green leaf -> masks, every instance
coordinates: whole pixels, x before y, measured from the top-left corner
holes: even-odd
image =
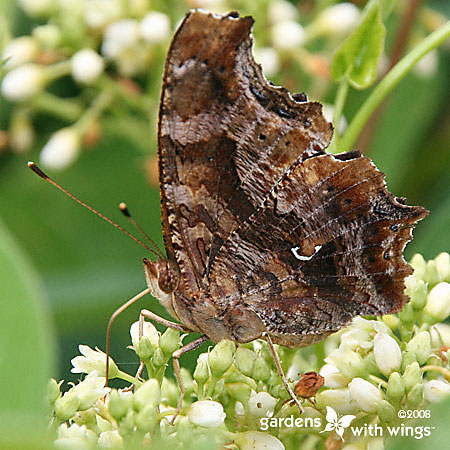
[[[367,11],[361,23],[357,28],[342,44],[336,51],[330,66],[330,72],[334,79],[339,81],[347,76],[349,83],[358,89],[363,89],[368,87],[374,82],[377,72],[378,62],[383,50],[386,31],[381,19],[381,9],[379,0],[376,0],[369,3]]]
[[[0,372],[1,376],[0,391],[0,448],[7,448],[9,443],[36,439],[36,436],[44,436],[47,423],[45,398],[48,380],[54,369],[54,349],[51,326],[38,281],[33,269],[5,226],[0,221]]]

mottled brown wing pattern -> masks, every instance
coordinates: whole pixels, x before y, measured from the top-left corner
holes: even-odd
[[[173,294],[173,313],[190,329],[204,333],[214,341],[226,338],[244,342],[257,338],[267,329],[275,341],[291,347],[309,345],[341,327],[356,315],[393,313],[406,303],[404,279],[412,271],[401,255],[415,223],[426,215],[426,209],[406,205],[387,191],[383,176],[370,160],[356,152],[334,155],[324,153],[332,135],[331,125],[322,116],[320,103],[307,102],[304,95],[291,95],[284,89],[267,83],[252,56],[251,17],[240,18],[234,13],[221,16],[194,10],[184,19],[173,40],[166,63],[159,122],[159,152],[163,229],[168,260],[181,272],[181,282]]]
[[[250,17],[238,18],[233,15],[221,16],[196,11],[188,15],[180,27],[169,51],[166,65],[160,113],[159,149],[164,234],[169,257],[177,261],[190,295],[199,298],[208,288],[208,276],[210,268],[223,243],[234,230],[252,215],[293,163],[306,154],[319,154],[328,144],[332,135],[331,125],[322,117],[321,104],[296,100],[285,89],[269,85],[252,57],[250,32],[253,21]]]
[[[408,300],[404,292],[404,277],[413,272],[402,256],[404,246],[411,238],[412,226],[427,213],[423,208],[406,206],[386,190],[383,176],[368,158],[352,154],[333,155],[325,154],[305,160],[291,169],[249,221],[235,231],[225,243],[211,270],[211,296],[226,304],[233,304],[237,295],[262,319],[277,341],[289,346],[305,345],[341,327],[356,315],[379,315],[399,311]]]

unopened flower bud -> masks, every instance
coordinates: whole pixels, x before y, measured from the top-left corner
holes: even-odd
[[[164,377],[161,384],[161,402],[166,405],[176,406],[180,396],[180,392],[178,387],[175,382],[168,378]],[[185,392],[189,392],[187,388]],[[184,379],[183,382],[184,384]]]
[[[209,371],[209,367],[207,361],[203,360],[199,360],[195,369],[193,377],[198,384],[201,385],[205,384],[208,380],[210,375]]]
[[[108,409],[112,416],[119,422],[127,413],[132,403],[133,399],[133,394],[130,392],[124,392],[120,393],[115,389],[110,392],[109,399]]]
[[[202,400],[196,402],[192,404],[188,412],[188,417],[191,422],[196,425],[207,428],[215,428],[219,426],[224,422],[226,415],[224,411],[223,406],[219,403],[214,401],[208,400]]]
[[[291,20],[297,20],[298,16],[298,12],[296,8],[293,4],[286,0],[276,0],[269,3],[268,14],[269,19],[272,23],[283,22]]]
[[[352,379],[355,377],[364,375],[366,371],[366,368],[363,360],[360,354],[345,347],[341,347],[336,350],[328,357],[326,358],[326,362],[331,362],[337,367],[344,377],[348,379]]]
[[[405,387],[402,378],[398,372],[392,372],[389,377],[387,387],[386,394],[388,398],[397,404],[402,400],[405,394]]]
[[[39,50],[36,42],[31,36],[23,36],[11,40],[5,47],[0,58],[5,61],[5,68],[10,70],[33,61],[37,55]]]
[[[139,40],[139,24],[134,19],[121,19],[108,25],[105,31],[101,52],[106,58],[115,58],[119,57],[121,52],[128,48],[133,46]]]
[[[18,3],[25,13],[32,17],[37,17],[41,18],[48,17],[54,10],[54,0],[18,0]]]
[[[276,399],[266,392],[259,392],[251,396],[248,402],[249,408],[251,413],[253,417],[263,417],[267,416],[267,413],[273,412],[274,409],[277,403],[277,399]]]
[[[155,379],[149,379],[139,387],[134,395],[134,405],[138,411],[143,409],[147,405],[152,405],[154,409],[159,405],[161,397],[160,387],[158,381]]]
[[[255,353],[249,349],[242,347],[238,347],[235,353],[234,358],[234,363],[238,370],[247,376],[251,376],[252,368],[254,361],[257,357]]]
[[[170,21],[167,15],[160,12],[152,11],[145,16],[140,24],[140,33],[144,40],[151,43],[158,43],[166,41],[170,36],[171,29],[170,25]]]
[[[304,42],[305,38],[305,33],[303,27],[298,23],[294,21],[290,20],[289,21],[279,22],[273,25],[272,30],[272,39],[274,47],[283,50],[289,50],[296,49],[301,46]]]
[[[382,401],[376,403],[376,410],[377,414],[382,422],[387,423],[391,422],[397,417],[396,410],[393,405],[386,400],[382,400]]]
[[[408,352],[412,352],[415,356],[419,364],[420,365],[424,364],[430,356],[431,350],[431,344],[430,335],[428,331],[423,331],[418,334],[407,344],[406,349]]]
[[[80,137],[77,131],[71,127],[61,129],[54,134],[40,152],[40,161],[43,166],[56,170],[61,170],[72,164],[77,158],[80,152]]]
[[[120,434],[118,430],[113,430],[109,431],[105,431],[100,433],[97,444],[100,449],[120,450],[124,448],[122,436]]]
[[[361,378],[357,377],[352,380],[349,384],[349,390],[351,398],[356,402],[360,409],[366,412],[371,413],[376,413],[376,403],[384,399],[379,389],[369,382]]]
[[[241,450],[259,450],[263,449],[268,450],[286,450],[282,442],[274,436],[270,434],[258,431],[248,431],[243,433],[237,433],[235,436],[235,441],[238,445]]]
[[[417,279],[421,279],[423,280],[425,273],[426,266],[426,262],[425,260],[421,254],[415,254],[411,259],[410,263],[414,270],[414,275]]]
[[[319,393],[316,398],[317,405],[319,409],[325,409],[326,406],[331,406],[337,413],[342,415],[356,413],[359,409],[357,403],[353,400],[351,396],[348,387],[343,389],[331,389],[325,390]]]
[[[445,281],[450,282],[450,257],[449,253],[446,252],[442,252],[434,259],[437,269],[439,276],[440,281]]]
[[[65,393],[62,397],[58,398],[55,402],[55,413],[60,421],[65,421],[70,419],[74,416],[78,409],[80,402],[78,398],[77,393],[72,389]]]
[[[415,321],[416,317],[413,305],[411,302],[406,304],[403,308],[398,314],[398,316],[403,325],[412,327]]]
[[[450,325],[446,323],[437,323],[430,328],[431,345],[433,349],[440,349],[443,347],[450,347]]]
[[[1,92],[4,97],[9,100],[15,102],[26,100],[39,93],[44,87],[46,80],[45,74],[43,68],[38,65],[29,63],[20,66],[6,73],[1,84]]]
[[[254,362],[252,369],[252,378],[257,381],[265,381],[270,377],[271,373],[271,371],[267,363],[264,358],[260,357],[257,357]]]
[[[450,284],[446,282],[441,282],[432,288],[432,289],[428,295],[427,302],[424,309],[424,312],[433,318],[436,322],[440,322],[445,320],[450,314]]]
[[[214,377],[219,377],[228,370],[231,365],[233,361],[233,356],[235,349],[235,344],[231,341],[225,340],[221,340],[210,352],[208,358],[208,362],[211,372]]]
[[[424,281],[430,285],[431,286],[433,286],[440,282],[440,274],[439,274],[436,262],[434,260],[431,260],[427,261],[424,277]]]
[[[436,403],[446,399],[450,398],[450,385],[448,382],[437,380],[430,380],[424,384],[424,399],[432,403]]]
[[[404,384],[406,392],[408,392],[416,385],[422,383],[422,376],[419,364],[417,362],[413,362],[413,363],[407,366],[402,376],[402,380]]]
[[[104,62],[101,56],[93,50],[87,48],[79,51],[72,56],[71,61],[72,76],[75,81],[85,84],[91,84],[103,73],[104,67]]]
[[[172,355],[180,346],[180,332],[174,329],[168,328],[161,336],[159,340],[159,345],[161,349],[165,355]]]
[[[323,10],[318,16],[314,25],[320,32],[320,34],[327,34],[331,35],[336,34],[342,34],[350,32],[358,23],[360,13],[358,8],[353,4],[349,2],[344,2],[329,7]]]
[[[396,329],[400,324],[400,320],[397,315],[391,314],[387,314],[389,315],[385,315],[382,317],[383,323],[384,323],[392,330]]]
[[[231,396],[237,400],[242,404],[248,404],[252,390],[248,385],[242,382],[236,382],[232,383],[226,383],[226,389]]]
[[[374,339],[374,343],[373,352],[377,366],[382,374],[387,376],[391,373],[398,370],[401,366],[402,358],[402,352],[396,340],[386,333],[377,333]]]
[[[408,296],[410,296],[414,309],[418,310],[423,309],[426,303],[428,292],[427,286],[425,282],[421,279],[417,279],[413,274],[405,279],[406,291],[405,291]]]
[[[325,379],[324,383],[326,387],[333,388],[341,388],[347,386],[348,381],[339,371],[335,365],[327,363],[320,369],[320,375]]]
[[[151,359],[152,362],[155,367],[160,367],[166,364],[167,360],[167,358],[160,347],[158,347],[155,351]]]
[[[140,336],[139,325],[139,321],[132,323],[130,330],[130,334],[132,341],[133,348],[140,358],[144,360],[152,356],[155,350],[159,345],[159,333],[156,328],[152,323],[144,321],[142,329],[142,336]]]
[[[79,351],[84,356],[77,356],[71,360],[73,367],[71,370],[72,373],[89,373],[95,370],[99,376],[104,377],[106,376],[106,354],[101,351],[97,348],[93,351],[89,346],[83,345],[79,345]],[[119,369],[111,357],[109,357],[109,378],[111,379],[117,377],[119,373]]]
[[[11,120],[10,131],[10,145],[13,150],[18,153],[24,153],[30,150],[34,142],[35,138],[35,134],[33,126],[31,120],[30,116],[27,111],[19,110],[14,113]]]
[[[54,379],[53,378],[48,381],[47,386],[47,393],[46,398],[47,402],[51,405],[53,405],[57,399],[61,396],[60,388],[60,384]]]
[[[142,409],[139,410],[136,417],[136,424],[138,430],[144,433],[153,431],[157,424],[157,420],[158,406],[153,403],[145,405],[142,405]]]
[[[424,388],[424,387],[422,383],[418,383],[409,391],[407,395],[406,400],[408,407],[412,408],[416,408],[421,402],[423,398]]]
[[[40,46],[46,49],[55,49],[61,44],[62,34],[59,28],[55,24],[46,23],[46,24],[35,27],[32,32],[33,38],[38,42]]]

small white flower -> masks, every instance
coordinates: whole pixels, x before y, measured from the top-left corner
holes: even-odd
[[[65,168],[74,162],[77,158],[80,152],[80,135],[72,128],[63,128],[52,135],[52,136],[42,149],[40,153],[40,161],[42,165],[48,168],[60,170]]]
[[[171,29],[170,25],[170,21],[167,15],[163,13],[152,11],[145,16],[140,24],[140,31],[143,39],[151,43],[157,43],[166,41],[170,36]]]
[[[439,54],[437,50],[432,50],[424,55],[416,64],[413,69],[414,73],[418,76],[424,79],[429,79],[433,77],[436,73],[439,67]]]
[[[424,311],[435,319],[440,322],[445,320],[450,314],[450,284],[446,282],[441,282],[433,287],[431,291],[429,292],[426,305],[425,306]]]
[[[349,384],[349,389],[350,397],[358,404],[359,408],[366,412],[371,413],[376,413],[376,402],[383,400],[381,393],[374,385],[367,381],[361,378],[357,377],[352,380]]]
[[[347,386],[348,381],[339,371],[335,365],[331,364],[326,364],[320,369],[319,374],[326,379],[324,383],[326,387],[333,388],[341,388]]]
[[[450,398],[450,383],[438,380],[430,380],[424,384],[424,398],[431,403],[435,403]]]
[[[137,21],[132,19],[122,19],[110,24],[106,29],[102,46],[102,53],[105,57],[112,58],[117,58],[121,52],[137,43],[139,38],[139,25]]]
[[[430,328],[431,345],[433,349],[440,349],[443,347],[450,347],[450,325],[445,323],[438,323],[434,325]]]
[[[276,399],[266,392],[261,392],[257,393],[253,393],[250,398],[248,403],[251,414],[255,417],[263,417],[267,416],[267,413],[271,413],[274,409],[277,402]]]
[[[9,70],[15,68],[26,63],[28,63],[34,60],[38,53],[38,46],[36,42],[32,37],[28,36],[23,36],[11,40],[5,47],[2,53],[1,59],[7,59],[5,66]]]
[[[358,22],[360,13],[358,8],[352,3],[348,2],[344,2],[329,7],[323,10],[318,16],[314,25],[316,27],[324,34],[342,34],[350,32],[354,28],[355,28]]]
[[[262,48],[256,48],[254,52],[255,60],[262,65],[263,72],[266,77],[270,77],[274,75],[279,71],[280,67],[280,62],[279,57],[277,51],[270,47],[264,47]]]
[[[377,333],[374,339],[374,344],[373,351],[376,363],[382,374],[387,376],[400,368],[402,359],[402,352],[396,340],[386,333]]]
[[[338,419],[337,413],[332,407],[326,406],[327,413],[326,416],[327,424],[324,430],[319,433],[322,433],[328,431],[335,431],[338,436],[344,441],[343,436],[345,428],[349,427],[352,421],[357,416],[353,415],[344,415]]]
[[[299,47],[303,44],[305,37],[305,33],[303,28],[298,22],[292,21],[277,22],[272,28],[272,39],[274,47],[283,50],[290,50],[295,49]]]
[[[450,281],[450,254],[446,252],[442,252],[437,256],[435,257],[434,261],[435,261],[440,280],[445,281]]]
[[[49,15],[52,11],[54,6],[54,0],[18,0],[19,5],[25,12],[32,17],[41,17]]]
[[[270,434],[258,431],[247,431],[249,432],[239,433],[236,437],[236,442],[241,450],[286,450],[282,442],[274,436],[270,435]]]
[[[95,404],[95,402],[106,395],[110,390],[110,388],[105,388],[105,378],[101,377],[98,377],[98,373],[94,370],[88,374],[86,378],[81,382],[73,387],[72,389],[76,394],[80,402],[79,406],[79,410],[83,411],[88,409]]]
[[[90,0],[85,4],[84,18],[86,25],[92,28],[101,28],[110,23],[120,18],[122,14],[121,0]],[[77,4],[78,2],[72,2]]]
[[[89,373],[95,370],[100,376],[104,377],[106,374],[106,354],[101,351],[97,348],[93,351],[88,345],[79,345],[79,351],[84,356],[77,356],[71,360],[73,367],[71,370],[72,373]],[[118,374],[118,369],[114,361],[110,357],[109,362],[109,375],[111,379]]]
[[[104,68],[104,62],[101,56],[93,50],[87,48],[79,51],[72,56],[71,60],[72,76],[74,80],[81,83],[90,84],[94,82],[103,72]]]
[[[67,450],[90,450],[97,440],[95,433],[91,430],[87,429],[86,425],[79,425],[75,423],[71,424],[70,428],[65,422],[58,427],[58,436],[55,442],[56,449]]]
[[[270,2],[268,10],[268,18],[272,23],[283,22],[287,21],[292,20],[294,21],[298,19],[298,12],[296,8],[293,4],[288,1],[284,0],[277,0],[273,2]]]
[[[193,403],[191,406],[188,413],[188,417],[191,422],[196,425],[208,428],[214,428],[220,426],[224,422],[226,415],[224,411],[223,406],[219,403],[214,401],[208,400],[203,400]]]
[[[100,435],[97,444],[99,448],[104,449],[114,449],[114,450],[123,448],[123,440],[118,430],[111,431],[107,431],[100,433]]]
[[[331,363],[337,367],[340,372],[345,378],[350,379],[362,374],[366,370],[364,361],[359,353],[341,345],[338,349],[334,350],[330,355],[325,358],[325,363]]]
[[[1,85],[1,91],[3,96],[10,101],[23,101],[39,93],[43,88],[45,84],[46,78],[42,67],[34,64],[28,63],[12,70],[5,75]]]
[[[143,332],[142,336],[146,336],[150,341],[153,347],[156,348],[159,346],[159,338],[160,334],[154,325],[150,322],[144,321],[143,326]],[[139,339],[140,341],[139,332],[139,321],[135,321],[131,326],[130,329],[130,335],[132,340],[132,344],[135,351],[138,352],[139,348]]]

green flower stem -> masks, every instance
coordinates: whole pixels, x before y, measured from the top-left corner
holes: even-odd
[[[335,127],[333,139],[329,149],[330,152],[333,153],[337,152],[340,148],[339,141],[340,141],[339,128],[344,106],[348,95],[349,85],[347,77],[344,77],[340,84],[339,84],[334,105],[333,118],[334,127]],[[343,150],[346,151],[345,147]]]
[[[356,114],[340,141],[340,148],[351,149],[364,126],[374,111],[398,83],[413,67],[423,56],[435,48],[450,36],[450,20],[427,37],[408,54],[400,60],[376,87]]]
[[[91,124],[98,119],[99,119],[104,110],[111,104],[114,98],[113,93],[108,90],[104,90],[96,97],[92,104],[84,113],[79,119],[75,125],[82,136],[88,129]]]
[[[63,61],[45,67],[45,74],[49,82],[54,80],[71,74],[72,70],[71,63],[70,59]]]
[[[137,384],[137,380],[132,376],[128,374],[125,372],[119,370],[119,372],[116,378],[119,378],[130,383],[131,384]]]
[[[426,371],[435,371],[441,374],[446,380],[450,382],[450,370],[446,368],[438,366],[432,365],[426,365],[421,368],[421,372],[423,373]]]
[[[369,375],[369,378],[374,381],[379,385],[384,386],[382,387],[387,388],[387,382],[384,380],[374,375]]]
[[[83,105],[76,100],[64,99],[51,94],[43,90],[34,100],[32,106],[36,109],[54,116],[69,122],[74,122],[82,116],[84,109]]]

